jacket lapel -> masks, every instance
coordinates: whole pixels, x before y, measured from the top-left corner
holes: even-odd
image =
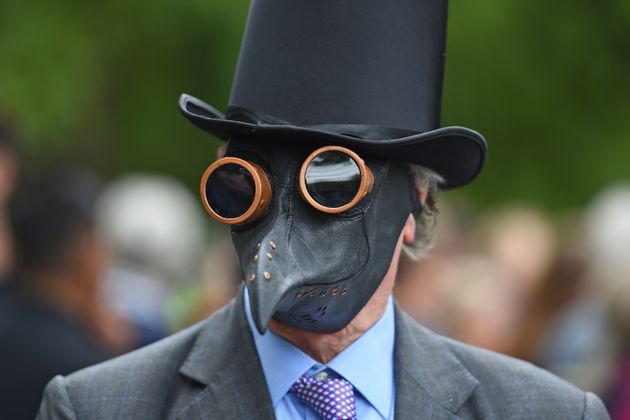
[[[234,301],[205,322],[179,372],[197,384],[183,400],[188,401],[177,415],[177,419],[209,419],[213,418],[248,419],[275,419],[274,412],[260,363],[243,309],[243,296],[240,292]],[[479,383],[451,351],[442,338],[422,327],[396,307],[395,382],[396,386],[395,419],[454,419],[458,410],[470,396]]]
[[[477,381],[451,351],[442,338],[422,327],[396,307],[396,335],[395,366],[396,388],[395,419],[449,419],[458,418],[456,413],[478,385]]]
[[[242,293],[238,293],[237,298],[230,304],[208,320],[198,336],[187,358],[180,368],[180,373],[196,382],[200,385],[183,410],[179,412],[177,419],[208,419],[212,418],[223,419],[246,419],[251,418],[274,419],[273,407],[249,327],[244,314]]]

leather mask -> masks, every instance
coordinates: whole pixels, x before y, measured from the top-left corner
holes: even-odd
[[[233,227],[231,233],[246,283],[253,317],[258,330],[262,333],[266,330],[272,317],[280,323],[311,332],[335,332],[346,326],[359,312],[375,292],[389,268],[395,247],[401,231],[410,213],[419,213],[419,204],[408,167],[388,160],[373,158],[358,151],[374,175],[374,188],[354,208],[335,215],[320,212],[306,203],[299,193],[298,178],[301,164],[318,145],[280,143],[234,138],[228,145],[226,156],[235,156],[260,165],[267,173],[272,189],[272,200],[268,215],[250,225]]]

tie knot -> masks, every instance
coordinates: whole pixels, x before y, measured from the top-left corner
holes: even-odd
[[[336,419],[356,419],[356,409],[354,395],[354,388],[349,382],[344,379],[338,378],[319,380],[302,375],[292,386],[291,391],[303,402],[315,410],[321,418],[329,420]]]

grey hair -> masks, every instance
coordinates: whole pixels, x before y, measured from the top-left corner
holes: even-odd
[[[434,230],[437,220],[437,195],[440,185],[445,181],[442,177],[431,169],[418,165],[409,165],[410,170],[410,174],[413,178],[415,185],[418,190],[423,189],[427,189],[427,196],[422,210],[416,219],[415,239],[413,244],[409,245],[403,245],[403,250],[405,254],[413,260],[418,260],[426,256],[433,245],[434,241]]]

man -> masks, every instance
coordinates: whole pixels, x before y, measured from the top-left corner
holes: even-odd
[[[38,404],[45,386],[55,375],[68,374],[76,370],[105,360],[109,354],[95,329],[105,327],[108,318],[99,303],[99,287],[104,265],[105,248],[99,237],[93,218],[93,202],[96,195],[95,185],[85,173],[73,171],[68,173],[49,173],[30,182],[18,192],[11,206],[11,228],[14,239],[15,268],[4,286],[4,298],[0,305],[0,419],[31,419],[36,415]],[[121,340],[121,328],[109,327],[116,332],[115,340]]]
[[[599,399],[527,364],[442,338],[419,326],[398,310],[390,297],[402,246],[428,242],[437,187],[453,188],[471,181],[482,167],[486,145],[479,133],[460,127],[438,128],[446,19],[445,0],[349,0],[339,1],[253,0],[226,118],[207,104],[184,94],[180,100],[180,111],[197,126],[214,135],[229,140],[225,155],[207,168],[201,183],[202,202],[211,216],[230,226],[246,286],[233,302],[205,322],[140,351],[49,383],[41,408],[40,418],[156,418],[279,419],[352,418],[366,419],[453,418],[607,418]]]

